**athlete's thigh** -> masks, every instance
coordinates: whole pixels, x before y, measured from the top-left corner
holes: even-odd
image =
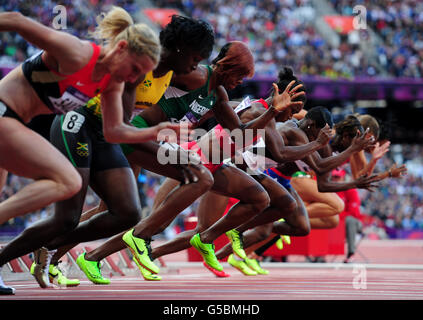
[[[335,193],[329,192],[318,192],[317,182],[315,180],[307,178],[291,178],[291,184],[297,192],[303,201],[307,203],[312,203],[316,202],[321,203],[325,203],[334,207],[339,206],[340,200],[339,196]]]
[[[291,179],[291,184],[303,201],[308,203],[313,202],[320,202],[321,196],[318,190],[317,183],[315,180],[307,178],[295,178],[295,177]]]
[[[212,191],[217,193],[228,197],[232,197],[238,199],[243,202],[251,202],[256,196],[266,192],[266,190],[256,181],[250,176],[243,171],[233,166],[227,165],[223,165],[213,174],[214,180],[214,185],[213,183]]]
[[[126,156],[130,162],[139,166],[149,171],[171,178],[180,181],[184,181],[183,171],[175,165],[169,164],[161,165],[157,159],[157,152],[159,147],[154,144],[144,143],[145,149],[141,149],[140,145],[137,145],[137,149],[132,152]]]
[[[264,174],[258,174],[253,176],[253,178],[257,181],[264,187],[268,194],[270,198],[271,202],[275,204],[280,201],[293,200],[291,195],[286,188],[279,183],[268,176]]]
[[[106,204],[108,209],[118,213],[120,213],[116,210],[129,210],[140,209],[140,202],[136,180],[131,168],[126,167],[97,171],[91,171],[90,185],[96,193]]]
[[[44,178],[58,180],[64,175],[77,174],[70,162],[47,140],[18,121],[14,119],[5,117],[0,119],[0,167],[8,171],[17,175],[33,179],[37,179]]]

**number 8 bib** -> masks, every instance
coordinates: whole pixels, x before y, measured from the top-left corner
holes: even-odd
[[[82,126],[85,121],[85,116],[76,112],[72,111],[66,114],[63,122],[62,129],[64,131],[70,132],[73,133],[78,133]]]

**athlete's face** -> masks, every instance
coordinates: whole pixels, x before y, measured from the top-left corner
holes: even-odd
[[[119,47],[118,44],[111,65],[109,66],[109,70],[113,79],[117,82],[129,82],[133,83],[142,75],[144,75],[153,70],[157,66],[154,62],[150,57],[145,54],[140,55],[130,52],[125,46]]]
[[[171,63],[172,64],[171,68],[177,75],[182,74],[188,74],[195,70],[200,62],[204,59],[198,51],[193,50],[189,48],[182,48],[172,54]]]
[[[121,81],[134,83],[142,74],[143,76],[153,70],[156,66],[156,65],[150,57],[144,54],[142,55],[129,54],[125,64],[123,64],[118,72],[119,77]]]
[[[226,73],[226,75],[222,84],[226,90],[231,90],[235,88],[243,83],[243,79],[247,77],[247,75],[238,75],[229,73]]]

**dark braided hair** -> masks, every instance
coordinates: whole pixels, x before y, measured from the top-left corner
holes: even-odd
[[[214,40],[215,40],[213,28],[209,23],[203,20],[198,20],[178,15],[173,15],[170,22],[160,33],[160,41],[163,47],[169,50],[172,50],[180,46],[188,47],[200,52],[201,56],[206,59],[210,56],[214,45]]]

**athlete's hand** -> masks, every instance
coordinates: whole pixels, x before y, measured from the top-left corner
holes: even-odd
[[[383,155],[389,151],[390,141],[386,141],[384,144],[380,145],[379,142],[377,142],[371,152],[372,157],[376,160],[380,159]]]
[[[288,85],[282,93],[279,93],[279,89],[276,83],[271,83],[274,89],[274,93],[272,103],[273,107],[279,112],[283,112],[288,108],[300,109],[304,101],[293,101],[301,96],[305,96],[305,92],[303,91],[297,93],[296,91],[303,87],[302,83],[298,85],[292,89],[291,89],[295,82],[293,79]]]
[[[356,179],[355,182],[356,188],[365,189],[366,189],[371,192],[375,191],[372,189],[375,188],[377,187],[377,185],[373,183],[379,181],[378,177],[377,175],[373,175],[369,177],[367,174],[365,174]]]
[[[178,144],[189,141],[190,136],[193,132],[191,126],[185,123],[180,123],[162,122],[155,126],[157,134],[157,141],[161,141],[173,143],[178,143]]]
[[[389,173],[390,171],[390,177],[397,178],[398,178],[407,174],[407,169],[405,165],[406,164],[404,164],[399,167],[395,164],[390,168]]]
[[[357,130],[357,135],[353,138],[351,146],[353,148],[353,152],[358,152],[364,149],[369,148],[373,148],[377,146],[377,142],[376,144],[373,136],[369,137],[365,137],[369,131],[369,129],[365,129],[367,130],[362,134]]]
[[[316,140],[321,146],[324,146],[329,143],[329,142],[332,137],[332,130],[327,123],[319,132],[318,136]]]

